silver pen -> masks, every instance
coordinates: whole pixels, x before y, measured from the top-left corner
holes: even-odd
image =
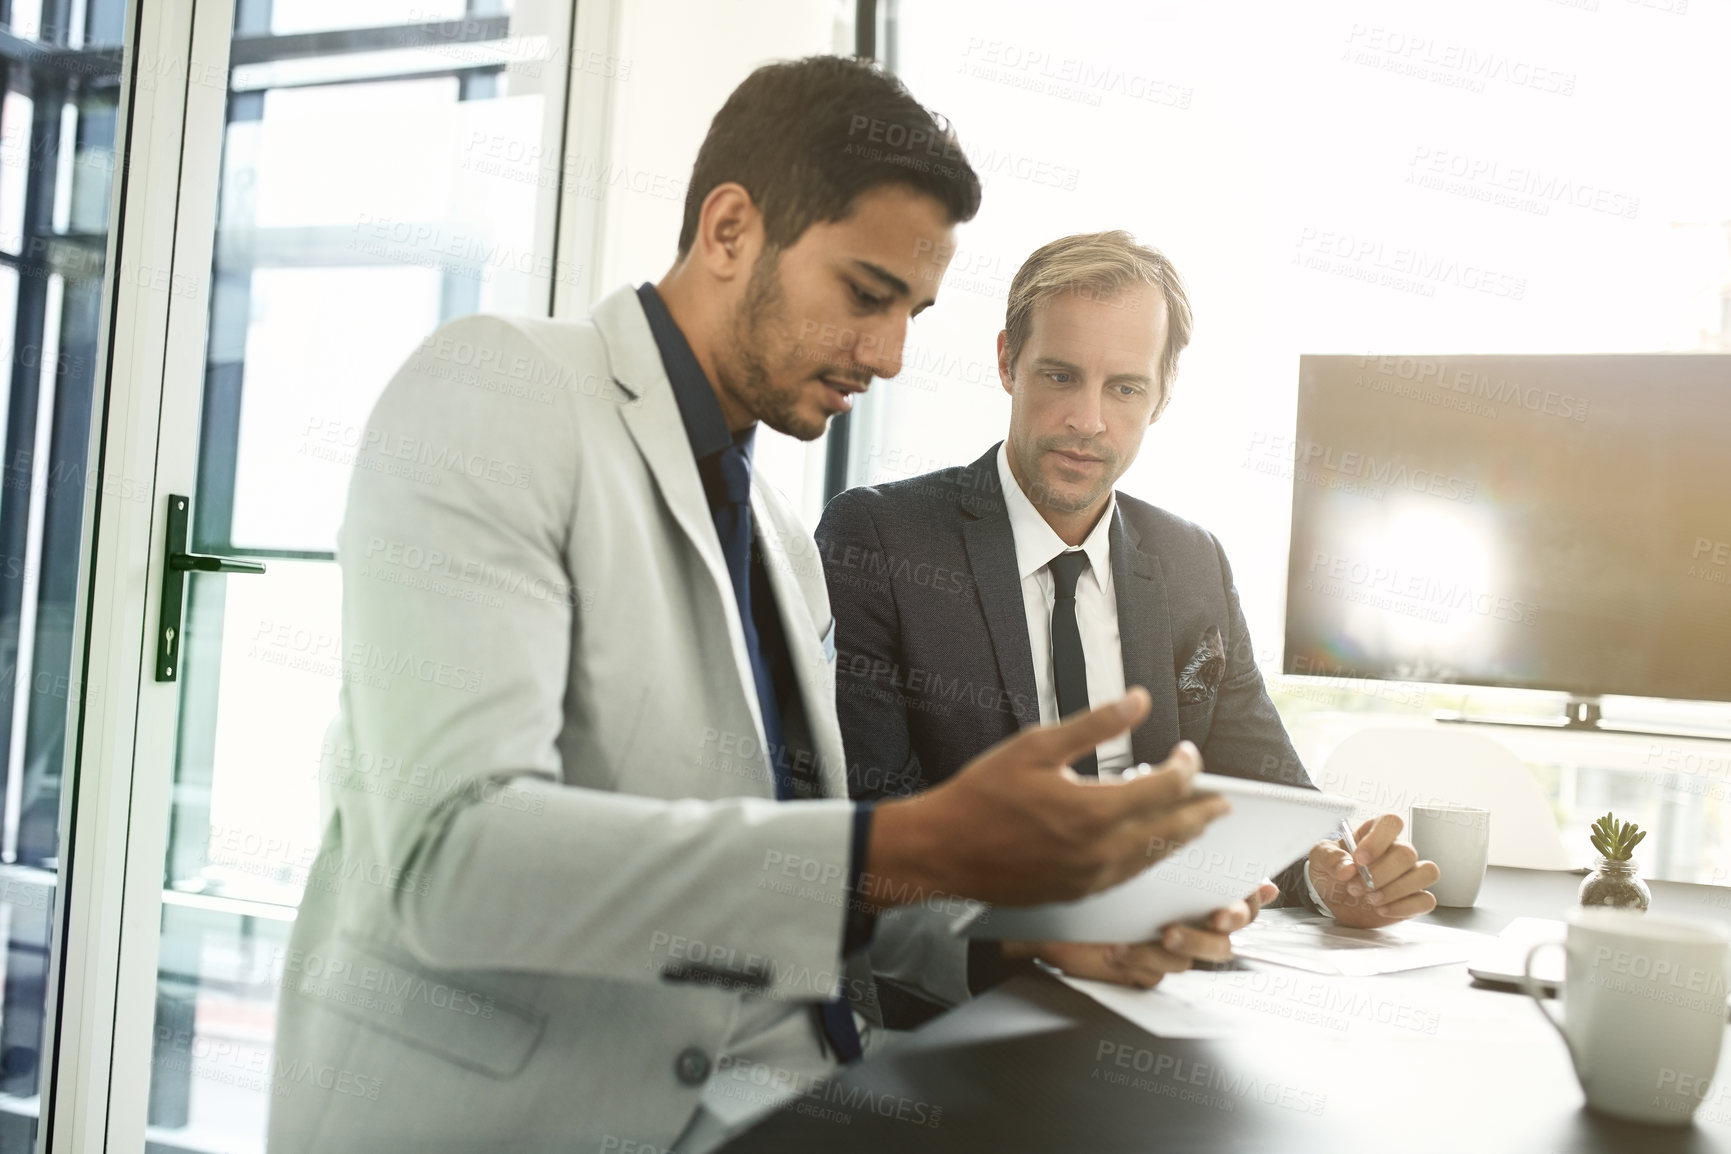
[[[1342,819],[1339,826],[1341,832],[1343,845],[1350,854],[1356,854],[1357,845],[1353,834],[1347,821]],[[1368,868],[1363,864],[1357,864],[1358,872],[1367,890],[1374,890],[1375,886]]]

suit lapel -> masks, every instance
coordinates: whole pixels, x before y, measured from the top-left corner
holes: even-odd
[[[1178,739],[1177,691],[1165,578],[1158,557],[1141,549],[1139,535],[1125,519],[1122,502],[1114,504],[1114,518],[1110,533],[1110,549],[1126,686],[1142,684],[1150,693],[1153,705],[1150,714],[1132,733],[1132,756],[1137,760],[1156,764],[1165,759]]]
[[[760,749],[763,743],[763,724],[734,591],[680,413],[647,320],[634,290],[626,286],[607,296],[591,315],[607,346],[611,369],[630,399],[619,407],[622,419],[653,476],[666,507],[704,564],[725,620],[742,695],[756,725]]]
[[[958,501],[964,515],[963,536],[975,585],[990,635],[1002,683],[1021,727],[1039,725],[1038,696],[1013,533],[997,475],[995,446],[960,476],[961,494]]]

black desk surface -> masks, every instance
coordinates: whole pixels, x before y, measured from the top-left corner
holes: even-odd
[[[1112,1152],[1387,1154],[1543,1154],[1566,1151],[1665,1154],[1731,1151],[1731,1090],[1725,1068],[1691,1127],[1665,1128],[1621,1123],[1586,1111],[1562,1041],[1547,1029],[1521,1044],[1482,1045],[1433,1037],[1349,1040],[1322,1036],[1182,1040],[1155,1038],[1049,975],[1016,978],[936,1020],[781,1110],[725,1147],[728,1154],[877,1151]],[[1573,906],[1581,875],[1491,868],[1476,909],[1436,911],[1429,921],[1495,934],[1517,915],[1563,917]],[[1653,912],[1731,920],[1731,889],[1652,881]],[[1463,964],[1395,975],[1402,980],[1470,986]],[[1538,1014],[1523,995],[1485,989],[1474,997],[1507,999],[1510,1014]],[[1116,1046],[1131,1046],[1136,1059],[1128,1081],[1110,1078],[1122,1065],[1098,1055],[1123,1053]]]

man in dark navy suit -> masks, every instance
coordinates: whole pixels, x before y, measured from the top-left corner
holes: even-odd
[[[1180,741],[1194,743],[1209,771],[1312,787],[1260,678],[1225,554],[1209,531],[1113,489],[1170,398],[1177,357],[1189,339],[1192,315],[1181,281],[1166,257],[1118,231],[1065,237],[1034,252],[1014,278],[997,352],[1001,382],[1013,401],[1008,437],[970,465],[842,493],[828,506],[817,531],[836,619],[838,707],[854,796],[870,799],[914,793],[942,782],[974,756],[1020,728],[1054,720],[1142,684],[1153,696],[1152,712],[1131,731],[1103,743],[1072,766],[1078,773],[1111,775],[1165,759]],[[907,959],[931,990],[931,968],[949,968],[948,995],[958,1000],[998,980],[1020,960],[1035,956],[1078,976],[1148,987],[1197,960],[1230,957],[1229,937],[1279,894],[1357,927],[1381,926],[1431,910],[1438,869],[1398,840],[1401,818],[1386,813],[1358,828],[1356,855],[1332,840],[1200,926],[1168,926],[1160,941],[1111,945],[1048,942],[956,945],[954,957]],[[1374,889],[1362,886],[1359,864],[1370,867]]]

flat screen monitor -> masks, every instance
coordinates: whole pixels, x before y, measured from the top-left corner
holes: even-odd
[[[1283,667],[1293,673],[1715,701],[1731,701],[1731,354],[1302,356],[1295,437],[1275,454],[1294,479]]]

